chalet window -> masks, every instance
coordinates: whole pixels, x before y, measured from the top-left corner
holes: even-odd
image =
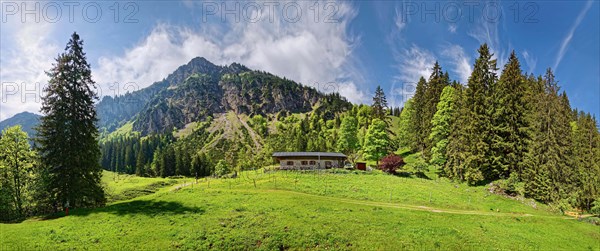
[[[308,165],[308,161],[301,161],[301,164],[304,165]]]
[[[308,163],[311,165],[315,165],[316,163],[316,161],[312,160]]]
[[[292,161],[288,161],[287,160],[286,165],[293,166],[294,164],[294,162]]]
[[[332,166],[332,162],[330,161],[326,161],[325,164],[326,167],[331,167]]]

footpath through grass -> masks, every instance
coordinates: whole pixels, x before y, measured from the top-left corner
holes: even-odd
[[[550,212],[540,203],[534,209],[529,202],[522,202],[490,194],[482,187],[470,187],[439,179],[404,178],[375,172],[331,171],[319,173],[303,172],[266,172],[261,171],[242,172],[237,179],[201,179],[196,185],[190,180],[178,180],[179,184],[159,189],[155,193],[111,204],[104,208],[89,210],[73,210],[72,216],[42,221],[33,219],[17,224],[2,224],[0,246],[3,250],[56,249],[121,249],[161,250],[170,249],[267,250],[280,249],[332,249],[389,250],[409,249],[476,250],[486,249],[515,250],[531,249],[546,250],[600,250],[600,227]],[[141,188],[156,181],[166,181],[169,179],[145,180],[134,176]],[[124,182],[116,186],[115,191],[126,191]]]

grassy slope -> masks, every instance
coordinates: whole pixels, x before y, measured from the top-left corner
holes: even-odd
[[[600,250],[600,227],[550,213],[542,206],[535,209],[523,203],[487,193],[484,187],[471,187],[456,185],[445,180],[432,180],[396,177],[378,173],[368,174],[340,171],[333,173],[268,173],[249,171],[241,174],[238,180],[218,180],[204,179],[198,184],[175,189],[171,187],[160,189],[157,193],[111,204],[104,208],[92,210],[74,210],[71,216],[42,221],[33,219],[19,224],[2,224],[0,246],[3,250],[26,249],[138,249],[206,249],[210,248],[227,249],[333,248],[340,249],[483,249],[537,249]],[[145,186],[161,180],[131,177],[114,184],[108,177],[107,185],[121,192]]]
[[[178,181],[173,179],[153,178],[144,178],[133,175],[121,174],[117,174],[113,172],[103,171],[103,175],[102,182],[104,186],[107,197],[109,203],[114,201],[130,199],[141,196],[153,193],[164,187],[171,186],[177,183]]]

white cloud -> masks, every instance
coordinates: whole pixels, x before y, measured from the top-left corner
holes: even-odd
[[[349,23],[356,15],[356,10],[346,2],[338,2],[337,23],[326,23],[321,15],[320,21],[316,22],[312,12],[306,11],[300,20],[295,23],[285,21],[281,12],[275,15],[273,24],[266,18],[254,23],[248,22],[230,22],[212,25],[221,25],[225,27],[226,32],[222,33],[209,32],[211,28],[200,31],[162,24],[157,26],[143,41],[131,48],[123,55],[104,57],[99,60],[99,66],[95,73],[99,83],[117,82],[121,83],[134,82],[143,87],[161,79],[181,65],[198,56],[202,56],[217,64],[229,64],[233,62],[239,62],[253,69],[262,70],[294,80],[308,86],[334,82],[340,83],[340,92],[352,102],[365,102],[365,92],[355,84],[361,79],[353,71],[359,68],[353,59],[352,50],[360,40],[347,33]],[[309,11],[309,2],[300,2],[301,9]],[[269,13],[261,13],[260,16],[265,16]],[[348,81],[349,76],[354,81]]]
[[[509,54],[511,50],[509,42],[501,39],[499,25],[501,21],[501,17],[497,20],[490,21],[486,20],[483,20],[474,25],[472,30],[467,32],[467,34],[476,40],[481,44],[486,43],[494,55],[493,59],[497,59],[497,66],[500,71],[503,65],[507,62]]]
[[[457,29],[458,28],[456,24],[449,24],[448,29],[449,32],[452,33],[456,33]]]
[[[583,19],[586,15],[590,8],[591,8],[593,1],[589,0],[586,3],[586,4],[580,13],[577,17],[574,23],[567,34],[563,39],[562,43],[553,67],[554,71],[556,71],[558,66],[562,60],[563,57],[573,36],[575,31],[580,24]]]
[[[430,75],[432,70],[431,69],[435,62],[435,58],[433,54],[429,51],[425,49],[419,47],[413,44],[410,48],[401,50],[394,55],[396,62],[398,62],[398,68],[399,74],[395,78],[400,81],[406,83],[414,83],[418,82],[419,78],[422,77],[428,78]]]
[[[388,95],[388,100],[391,106],[401,106],[406,101],[413,96],[417,83],[421,77],[428,78],[431,74],[435,59],[434,55],[429,51],[414,44],[408,48],[398,50],[394,52],[394,58],[397,64],[398,73],[394,77],[394,81]]]
[[[12,37],[10,49],[3,46],[0,56],[0,77],[1,81],[0,92],[0,120],[3,120],[23,111],[27,111],[39,113],[39,109],[41,106],[41,98],[42,89],[48,78],[44,72],[50,69],[60,47],[53,41],[49,37],[53,29],[52,25],[41,23],[28,23],[14,22],[10,20],[3,25],[2,36]]]
[[[526,50],[525,49],[522,53],[522,55],[528,68],[528,73],[533,73],[537,64],[537,59]]]
[[[459,81],[463,84],[467,84],[468,79],[472,72],[471,60],[469,56],[465,52],[463,48],[459,45],[450,45],[442,49],[442,55],[448,58],[449,62],[452,67],[452,72],[456,74]]]
[[[406,26],[407,20],[408,22],[408,17],[404,17],[402,13],[403,13],[403,11],[396,8],[396,13],[395,20],[394,20],[397,31],[402,31]]]
[[[308,86],[317,86],[326,83],[337,83],[339,92],[354,103],[368,102],[367,87],[362,75],[360,63],[353,55],[353,50],[360,42],[360,38],[348,33],[349,22],[356,17],[357,11],[350,3],[342,1],[335,3],[336,10],[333,23],[326,22],[324,12],[317,19],[313,11],[309,11],[312,3],[302,1],[297,3],[303,11],[300,20],[293,22],[286,21],[280,3],[273,14],[273,22],[267,18],[254,23],[242,21],[236,23],[231,16],[226,22],[221,22],[221,16],[216,17],[217,22],[202,23],[199,29],[165,24],[158,24],[144,37],[121,54],[106,55],[99,58],[97,63],[91,61],[93,77],[100,87],[103,95],[113,95],[115,91],[110,91],[108,87],[114,83],[120,83],[121,94],[126,83],[136,83],[140,89],[164,78],[179,66],[189,62],[193,57],[203,56],[214,63],[222,65],[239,62],[253,69],[267,71],[296,81]],[[6,29],[4,25],[2,30],[3,40],[0,73],[3,82],[45,83],[47,79],[43,71],[50,69],[56,55],[61,52],[63,45],[49,39],[52,32],[51,25],[34,23]],[[39,110],[40,103],[21,102],[20,96],[13,95],[0,105],[0,121],[24,110],[35,112]],[[8,47],[4,42],[7,36],[16,45]],[[259,15],[268,16],[268,8],[263,8]],[[184,8],[197,8],[197,5],[184,3]]]

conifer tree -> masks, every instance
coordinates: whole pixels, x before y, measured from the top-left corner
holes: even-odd
[[[400,114],[400,116],[398,128],[398,132],[397,132],[399,143],[401,147],[410,147],[412,151],[412,147],[416,139],[416,130],[413,122],[415,118],[415,109],[413,103],[413,99],[410,99],[404,103],[404,106]]]
[[[38,144],[42,163],[45,169],[46,189],[51,195],[55,201],[62,205],[68,204],[72,207],[83,207],[103,205],[106,201],[104,192],[100,182],[102,171],[99,164],[100,152],[98,141],[97,117],[94,102],[98,99],[95,92],[96,84],[92,79],[90,66],[83,51],[83,42],[77,33],[73,33],[64,53],[60,54],[52,68],[47,73],[50,79],[46,88],[41,110],[44,115],[38,128]]]
[[[387,102],[384,91],[383,90],[380,86],[377,86],[376,90],[375,95],[373,98],[372,110],[373,114],[373,118],[377,118],[385,121],[387,117]]]
[[[490,105],[490,86],[494,85],[497,80],[496,71],[496,61],[491,53],[487,44],[483,44],[478,50],[479,56],[474,65],[474,68],[468,82],[468,87],[465,94],[465,99],[467,108],[466,124],[466,132],[470,139],[468,143],[469,151],[465,154],[464,167],[464,171],[466,181],[473,184],[493,177],[490,160],[490,141],[489,134],[492,126],[490,122],[492,108]]]
[[[426,91],[428,88],[428,84],[425,78],[421,77],[418,82],[416,88],[415,94],[412,99],[414,108],[414,119],[412,120],[415,136],[415,140],[411,148],[412,151],[424,151],[426,147],[424,134],[425,135],[427,129],[423,127],[424,125],[423,121],[425,117],[426,106],[427,102],[426,96]]]
[[[546,202],[558,202],[562,198],[566,197],[568,190],[566,182],[573,178],[569,169],[570,149],[570,143],[572,130],[570,124],[569,118],[571,113],[565,101],[560,99],[558,85],[552,72],[549,68],[543,79],[544,92],[538,94],[536,99],[534,100],[536,108],[530,122],[532,125],[532,139],[525,157],[526,168],[523,177],[525,184],[526,195],[538,200]]]
[[[505,65],[499,80],[491,86],[492,103],[493,111],[492,115],[491,146],[492,155],[491,157],[492,173],[488,178],[494,179],[499,178],[507,178],[510,172],[522,173],[523,166],[523,154],[526,149],[527,136],[526,105],[526,99],[525,101],[526,89],[525,82],[520,68],[520,64],[513,50],[506,65]]]
[[[430,156],[430,151],[433,145],[429,137],[431,133],[432,126],[431,122],[435,113],[436,113],[441,94],[444,88],[450,84],[448,73],[443,73],[441,67],[437,61],[436,61],[432,69],[432,72],[427,83],[424,95],[424,104],[422,117],[420,122],[421,126],[421,129],[419,133],[420,141],[422,141],[424,146],[423,149],[423,156],[428,160]]]
[[[446,147],[446,162],[441,174],[454,180],[465,181],[465,170],[464,172],[466,158],[469,151],[469,143],[470,137],[468,134],[466,123],[469,110],[465,102],[465,89],[461,86],[455,86],[456,90],[455,95],[455,103],[456,109],[453,114],[453,122],[450,126],[450,131],[448,137],[448,143]]]

